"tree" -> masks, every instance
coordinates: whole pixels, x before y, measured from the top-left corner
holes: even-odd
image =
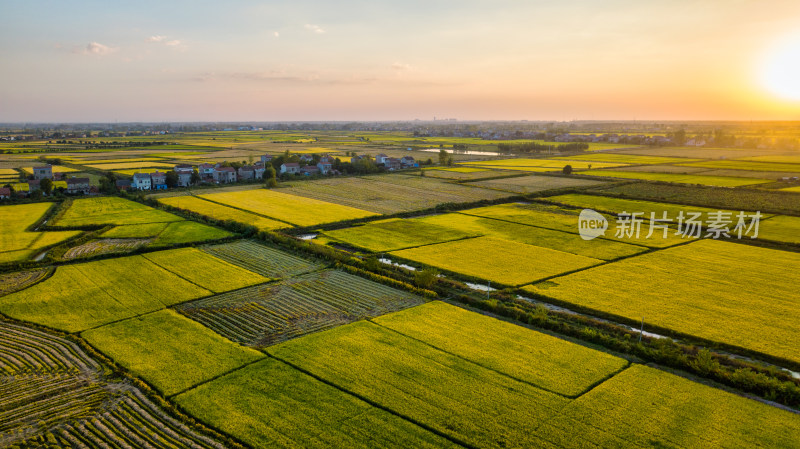
[[[449,155],[447,151],[443,149],[440,149],[439,154],[439,165],[443,165],[441,166],[447,165]]]
[[[165,173],[165,181],[168,188],[173,188],[177,187],[179,180],[177,173],[174,170],[170,170]]]
[[[52,193],[53,188],[53,184],[52,180],[48,178],[45,178],[41,180],[40,184],[40,188],[44,194],[49,195]]]
[[[192,173],[190,179],[190,183],[194,185],[195,184],[199,183],[202,179],[196,168]]]
[[[421,288],[429,289],[434,285],[438,278],[438,271],[431,269],[425,270],[419,270],[415,272],[414,276],[414,280],[416,285]]]
[[[104,193],[111,194],[116,193],[116,175],[112,172],[108,172],[105,176],[101,177],[99,181],[99,187],[100,191]]]
[[[573,169],[571,165],[565,165],[562,170],[562,173],[566,175],[570,175],[572,173]]]
[[[268,188],[272,188],[277,187],[277,178],[276,180],[277,175],[276,171],[274,167],[270,165],[266,169],[264,173],[263,177],[265,181],[265,186]]]

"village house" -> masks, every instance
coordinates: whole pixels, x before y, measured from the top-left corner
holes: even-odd
[[[215,169],[214,165],[208,163],[204,163],[199,165],[198,172],[203,182],[213,182]]]
[[[401,166],[404,168],[415,167],[419,167],[419,165],[412,156],[405,156],[400,159]]]
[[[9,199],[11,196],[11,189],[9,188],[0,188],[0,199]]]
[[[313,156],[309,154],[302,154],[299,158],[300,161],[303,162],[308,163],[313,161]]]
[[[251,181],[255,179],[255,170],[253,166],[249,165],[243,165],[238,170],[238,176],[239,180],[244,181]]]
[[[67,193],[74,194],[78,194],[78,193],[86,195],[86,194],[90,193],[90,179],[85,177],[79,178],[71,177],[66,179],[67,187]]]
[[[125,179],[116,179],[115,184],[117,189],[123,191],[128,191],[131,187],[132,184],[131,180]]]
[[[216,167],[214,174],[214,181],[218,183],[233,183],[237,181],[237,175],[236,170],[231,167]]]
[[[180,164],[175,166],[174,170],[178,177],[178,186],[185,187],[191,185],[191,178],[194,171],[193,166],[186,164]]]
[[[260,180],[263,179],[266,169],[265,165],[261,162],[257,162],[253,165],[254,171],[254,175],[256,180]]]
[[[273,156],[268,154],[267,154],[260,156],[260,162],[266,165],[266,164],[271,163]]]
[[[285,163],[281,165],[280,172],[282,174],[296,174],[298,173],[300,169],[300,165],[297,163]]]
[[[41,180],[37,179],[33,179],[35,180],[28,180],[29,193],[31,193],[37,190],[40,190],[40,186]]]
[[[48,164],[48,165],[33,167],[34,180],[49,179],[53,180],[53,175],[52,166]]]
[[[389,159],[390,158],[386,155],[381,153],[376,156],[375,155],[375,160],[376,164],[385,164],[387,159]]]
[[[386,169],[391,171],[398,170],[401,168],[401,163],[400,159],[394,158],[385,158],[383,163]]]
[[[167,190],[166,177],[166,173],[157,171],[151,174],[151,185],[153,189],[158,190]]]
[[[354,164],[361,160],[365,158],[365,156],[354,156],[352,157],[351,158],[351,164]]]
[[[151,190],[152,183],[150,173],[134,173],[133,178],[132,187],[138,190]]]
[[[331,158],[327,158],[319,160],[321,161],[315,166],[318,168],[320,173],[324,175],[327,175],[331,173],[333,169],[333,165],[331,160],[329,159]]]
[[[317,175],[320,174],[321,170],[316,166],[310,165],[309,165],[302,167],[299,171],[299,173],[305,176]]]

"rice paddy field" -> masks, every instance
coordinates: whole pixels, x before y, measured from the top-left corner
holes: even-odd
[[[149,253],[147,258],[143,256],[132,256],[58,266],[52,276],[26,289],[4,296],[0,302],[0,312],[17,319],[27,321],[70,332],[82,331],[115,321],[159,310],[177,303],[212,295],[214,291],[222,291],[226,288],[240,288],[263,280],[256,274],[212,258],[198,249],[189,253],[183,252],[184,257],[179,265],[165,268],[154,263],[150,259],[166,264],[176,253]],[[184,277],[193,272],[195,281],[203,283],[202,287]],[[232,278],[220,278],[234,274]]]
[[[190,388],[195,385],[265,357],[260,352],[240,346],[218,335],[206,327],[186,318],[171,310],[162,310],[142,316],[112,323],[83,332],[82,336],[93,346],[112,358],[134,373],[142,377],[168,396]]]
[[[510,193],[469,186],[426,177],[399,175],[383,175],[352,178],[338,178],[305,182],[289,183],[289,188],[281,188],[283,192],[356,208],[380,214],[390,214],[431,208],[444,203],[464,203],[496,199],[510,196]]]
[[[554,189],[573,188],[578,188],[596,186],[605,183],[602,181],[598,181],[576,178],[548,176],[529,175],[469,182],[468,185],[497,190],[505,191],[517,194],[526,194]]]
[[[748,170],[761,171],[787,172],[800,174],[800,163],[786,163],[759,161],[723,160],[714,160],[712,161],[704,161],[687,163],[686,165],[692,167],[699,167],[715,169]]]
[[[163,197],[158,199],[159,202],[169,206],[195,213],[210,218],[222,221],[232,221],[249,224],[263,230],[270,230],[283,228],[292,226],[287,223],[271,219],[264,216],[220,204],[198,197],[186,195],[181,196]]]
[[[78,170],[73,168],[57,165],[52,165],[51,167],[53,173],[66,173],[77,172]],[[20,169],[29,175],[33,175],[33,166],[26,166],[24,167],[20,167]]]
[[[621,167],[629,164],[614,162],[598,162],[582,160],[568,159],[559,160],[553,159],[533,159],[519,158],[517,159],[508,159],[468,162],[460,163],[464,166],[486,167],[496,169],[511,169],[525,171],[560,171],[567,165],[572,166],[573,171],[593,169]]]
[[[697,159],[680,158],[676,157],[653,156],[633,155],[603,152],[605,153],[596,153],[566,157],[555,157],[551,159],[559,160],[588,161],[618,163],[635,165],[656,164],[666,164],[692,162],[696,161]]]
[[[123,225],[162,222],[174,222],[183,220],[181,217],[132,201],[117,197],[96,197],[92,198],[77,198],[67,205],[67,209],[51,225],[64,227],[106,225]]]
[[[347,206],[265,189],[239,191],[199,195],[200,198],[213,202],[254,213],[302,227],[366,217],[376,215],[375,213]]]
[[[302,258],[290,253],[265,246],[254,241],[239,240],[231,243],[207,246],[201,248],[206,252],[220,259],[241,267],[268,278],[286,278],[317,270],[322,268],[322,264]]]
[[[0,206],[0,263],[19,261],[30,258],[37,252],[47,247],[52,246],[79,235],[81,231],[68,231],[36,232],[28,230],[40,221],[49,210],[54,207],[54,203],[45,202],[26,204]]]
[[[800,254],[708,239],[703,239],[692,243],[626,259],[525,287],[529,291],[561,302],[638,322],[643,319],[645,324],[799,363],[800,348],[795,337],[800,298],[796,295],[795,273],[800,269]]]
[[[601,263],[600,260],[537,246],[489,237],[479,237],[390,252],[394,256],[455,273],[508,286],[522,285],[544,278]]]
[[[268,284],[235,291],[179,305],[176,309],[184,315],[195,320],[231,340],[253,347],[262,347],[358,320],[377,316],[415,306],[424,303],[423,298],[335,270],[327,270],[293,277],[278,284]]]
[[[702,174],[688,174],[648,172],[615,171],[609,170],[588,170],[579,172],[580,175],[628,179],[632,179],[652,181],[659,181],[686,184],[695,184],[712,186],[733,187],[747,186],[767,183],[771,180],[762,180],[754,178],[723,176],[706,176]]]

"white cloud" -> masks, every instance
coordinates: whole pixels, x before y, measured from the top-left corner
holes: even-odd
[[[148,38],[147,41],[153,43],[158,43],[163,41],[167,38],[165,37],[167,36],[155,35]]]
[[[86,54],[104,56],[115,52],[118,48],[108,46],[95,42],[91,42],[84,48],[83,53]]]
[[[278,38],[279,36],[280,38],[280,35],[278,31],[274,31],[273,33],[274,37]]]
[[[392,70],[393,69],[399,71],[407,71],[412,69],[411,65],[403,63],[397,62],[396,62],[391,65]]]
[[[305,27],[306,29],[318,34],[322,34],[326,31],[320,27],[320,26],[312,24],[306,24]]]

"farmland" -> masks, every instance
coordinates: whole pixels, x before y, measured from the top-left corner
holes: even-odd
[[[567,165],[571,165],[574,170],[586,170],[594,168],[611,168],[624,166],[628,164],[613,162],[598,162],[582,160],[562,159],[530,159],[521,158],[517,159],[512,159],[466,162],[460,164],[466,166],[485,167],[497,169],[503,168],[526,171],[559,171]]]
[[[158,201],[168,206],[189,211],[211,218],[222,221],[232,221],[249,224],[263,230],[269,230],[290,227],[289,224],[271,219],[263,216],[230,207],[193,196],[176,196],[159,198]]]
[[[34,203],[30,204],[0,206],[0,263],[26,259],[33,255],[35,251],[64,241],[78,235],[81,231],[32,232],[27,230],[40,221],[53,205],[53,203]]]
[[[229,244],[206,246],[203,250],[218,258],[269,278],[282,278],[294,276],[319,269],[322,265],[286,252],[274,249],[252,241],[244,241],[240,240]]]
[[[580,171],[580,175],[604,177],[668,182],[686,184],[695,184],[712,186],[733,187],[753,185],[766,183],[771,181],[742,177],[716,176],[707,176],[700,174],[657,173],[641,172],[619,171],[603,170]]]
[[[301,227],[366,217],[374,215],[374,213],[351,207],[265,189],[249,190],[199,195],[200,198],[296,225]]]
[[[210,295],[210,291],[195,285],[156,265],[141,256],[127,257],[60,266],[51,277],[24,290],[2,297],[0,311],[12,317],[71,332],[80,331],[118,320],[161,309],[171,304]]]
[[[391,252],[395,256],[463,275],[511,286],[525,284],[540,279],[600,263],[600,260],[541,247],[488,237],[480,237]]]
[[[799,307],[794,274],[800,267],[800,254],[706,239],[571,274],[527,287],[528,291],[566,303],[635,321],[643,319],[646,324],[800,363],[800,347],[794,337]],[[728,275],[734,269],[736,276]]]
[[[180,405],[194,415],[256,447],[286,447],[299,446],[313,448],[341,447],[356,448],[380,447],[391,448],[437,448],[458,446],[399,417],[298,371],[274,359],[266,359],[197,387],[174,398]]]
[[[441,302],[436,301],[400,312],[382,316],[371,320],[375,323],[487,368],[507,375],[515,379],[532,384],[545,390],[568,396],[578,396],[595,384],[623,369],[628,364],[625,360],[516,325],[492,318]]]
[[[596,186],[604,183],[603,181],[599,181],[576,178],[572,178],[548,176],[528,175],[530,176],[522,176],[469,182],[468,185],[491,189],[495,189],[520,194],[524,194],[554,189],[587,187],[592,186]]]
[[[468,237],[474,237],[481,234],[464,232],[454,229],[437,225],[418,219],[391,219],[374,222],[364,225],[339,230],[327,231],[325,235],[353,246],[363,248],[375,252],[383,252],[460,239]]]
[[[268,281],[267,278],[217,258],[196,248],[183,248],[149,253],[143,255],[144,258],[194,284],[213,292],[221,292],[245,287]]]
[[[637,165],[652,164],[666,164],[686,162],[693,162],[698,159],[691,159],[674,157],[652,156],[631,155],[616,153],[593,153],[589,154],[566,157],[555,157],[554,160],[573,160],[616,163]]]
[[[221,337],[205,327],[170,310],[164,310],[114,323],[81,333],[88,342],[152,384],[166,395],[171,395],[263,357],[261,353],[235,344]]]
[[[508,196],[511,194],[481,188],[451,183],[426,177],[416,177],[400,175],[383,175],[323,180],[290,184],[292,186],[281,190],[291,194],[349,206],[381,214],[389,214],[431,208],[444,203],[462,203],[496,199]]]
[[[94,198],[77,199],[66,205],[66,209],[53,225],[65,227],[80,226],[141,224],[146,223],[181,221],[182,218],[166,212],[151,208],[142,204],[116,197],[98,197]]]
[[[511,446],[535,447],[543,442],[529,431],[529,425],[546,419],[567,405],[570,400],[508,377],[369,322],[358,322],[284,343],[267,350],[270,354],[343,389],[382,405],[399,415],[423,424],[457,441],[479,447]],[[332,338],[337,344],[327,344]]]
[[[800,164],[758,161],[722,160],[715,160],[713,161],[705,161],[686,163],[685,165],[691,167],[699,167],[715,169],[750,170],[759,171],[787,172],[796,174],[800,173]]]
[[[298,276],[277,284],[269,284],[236,291],[183,304],[177,307],[181,313],[205,325],[231,340],[255,347],[265,346],[360,319],[376,316],[421,304],[421,298],[343,272],[330,270]]]
[[[47,441],[47,447],[128,447],[132,443],[145,447],[157,447],[168,442],[178,447],[221,448],[221,444],[190,429],[158,408],[138,390],[126,384],[110,382],[103,377],[101,366],[73,343],[65,339],[17,325],[0,321],[0,421],[0,444],[4,447],[41,447]]]

